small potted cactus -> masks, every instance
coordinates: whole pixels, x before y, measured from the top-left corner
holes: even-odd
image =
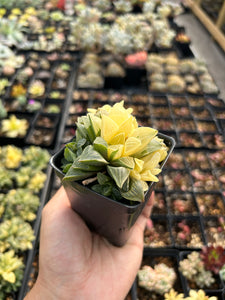
[[[142,210],[154,187],[154,183],[158,181],[157,175],[161,170],[174,146],[173,139],[163,135],[158,134],[156,129],[145,127],[139,127],[135,118],[131,113],[132,109],[125,109],[122,101],[113,106],[107,105],[97,109],[89,109],[89,113],[85,116],[78,118],[76,135],[74,140],[68,144],[51,158],[51,164],[62,181],[74,210],[81,215],[90,227],[95,229],[98,233],[109,239],[114,244],[120,246],[125,243],[129,235],[129,230],[135,222]]]

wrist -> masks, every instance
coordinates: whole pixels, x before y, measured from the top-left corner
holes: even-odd
[[[32,288],[25,297],[24,300],[56,300],[61,298],[55,297],[57,296],[53,294],[53,291],[49,291],[51,290],[43,284],[37,279],[37,280],[33,287]]]

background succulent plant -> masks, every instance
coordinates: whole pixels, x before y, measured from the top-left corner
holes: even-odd
[[[157,264],[154,268],[146,265],[141,268],[138,272],[138,285],[150,291],[154,291],[158,294],[163,295],[170,290],[173,286],[176,279],[176,274],[173,268],[169,267],[165,264],[163,263],[159,263],[161,264]]]
[[[16,253],[12,250],[10,250],[4,253],[0,253],[0,299],[2,300],[6,299],[5,296],[10,293],[14,291],[17,291],[18,288],[21,284],[23,277],[23,272],[24,266],[22,261],[23,260],[14,254]]]
[[[205,268],[204,263],[200,256],[200,252],[192,251],[187,257],[187,258],[180,261],[179,265],[179,269],[184,276],[185,277],[191,282],[194,282],[199,288],[210,287],[211,284],[215,282],[215,280],[211,271],[209,271]]]
[[[34,234],[32,228],[30,224],[24,221],[19,217],[13,217],[12,219],[8,220],[5,221],[0,224],[0,251],[3,252],[9,249],[11,249],[17,251],[21,250],[24,251],[32,248],[32,241],[35,239]]]
[[[4,213],[4,220],[17,216],[21,217],[24,221],[32,221],[36,218],[36,214],[40,201],[38,196],[33,194],[30,190],[26,189],[11,189],[5,196],[4,200],[2,200],[6,203],[6,207]]]
[[[7,137],[12,138],[20,137],[24,137],[26,135],[28,128],[28,121],[25,119],[18,119],[15,115],[11,115],[8,119],[4,119],[2,120],[1,129],[0,128],[1,133]]]
[[[0,19],[0,40],[2,44],[10,46],[16,46],[21,43],[25,41],[26,39],[25,35],[23,34],[24,28],[14,20],[9,20],[5,18],[1,18],[3,19]]]

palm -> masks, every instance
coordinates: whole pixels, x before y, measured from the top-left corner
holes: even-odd
[[[125,298],[127,292],[131,286],[140,264],[142,257],[144,218],[139,218],[133,229],[133,233],[125,246],[121,248],[113,246],[103,238],[96,234],[89,231],[82,219],[71,209],[65,190],[62,187],[57,194],[48,204],[43,212],[41,236],[40,261],[40,269],[39,276],[44,284],[57,293],[57,288],[60,288],[61,295],[67,295],[66,299],[75,299],[73,295],[77,295],[76,299],[109,299],[121,300]]]

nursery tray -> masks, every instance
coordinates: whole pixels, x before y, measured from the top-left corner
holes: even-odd
[[[179,261],[179,251],[170,249],[145,249],[143,257],[142,264],[150,265],[152,268],[156,264],[161,263],[165,263],[165,260],[169,260],[171,264],[172,264],[177,276],[176,280],[174,284],[174,289],[180,293],[185,293],[186,291],[185,287],[185,283],[182,278],[178,269]],[[131,299],[134,300],[142,299],[140,293],[139,295],[140,289],[138,286],[138,278],[136,277],[131,289]],[[146,295],[147,297],[143,299],[165,299],[164,298],[164,296],[159,294],[152,292],[146,290]],[[154,295],[158,298],[152,298],[152,293],[154,293]],[[141,289],[144,290],[142,287]]]
[[[222,299],[223,285],[223,284],[218,274],[213,276],[215,278],[215,282],[217,286],[218,287],[210,287],[212,288],[205,287],[201,289],[204,290],[206,295],[211,296],[217,296],[218,298],[218,300]],[[188,281],[180,271],[180,275],[182,279],[182,280],[185,284],[186,291],[189,293],[190,290],[195,288],[191,287],[190,286]],[[187,258],[187,255],[191,253],[191,251],[182,251],[179,253],[180,259],[180,261]],[[196,289],[200,289],[200,287],[196,287]]]
[[[28,251],[27,256],[22,284],[18,292],[17,298],[13,299],[16,300],[23,300],[25,296],[28,291],[28,284],[30,277],[30,276],[32,269],[32,265],[38,247],[39,237],[39,233],[41,221],[41,216],[43,208],[46,203],[47,199],[49,199],[50,192],[52,184],[52,178],[53,174],[52,169],[48,166],[47,173],[47,177],[44,188],[41,192],[40,197],[40,205],[37,212],[35,221],[34,222],[33,229],[35,237],[35,239],[32,244],[32,249]]]
[[[89,227],[105,237],[114,245],[121,246],[125,244],[129,236],[129,230],[134,224],[143,209],[153,190],[155,185],[153,182],[149,185],[149,188],[145,195],[145,201],[141,203],[136,203],[132,205],[127,201],[123,203],[111,199],[97,193],[84,186],[78,182],[65,182],[63,184],[70,200],[73,209],[85,220]],[[61,169],[61,160],[64,154],[64,147],[52,157],[50,161],[51,166],[53,167],[57,175],[62,179],[65,176]],[[162,170],[175,145],[174,139],[159,132],[158,137],[164,139],[165,144],[168,146],[169,150],[166,158],[161,165]]]

